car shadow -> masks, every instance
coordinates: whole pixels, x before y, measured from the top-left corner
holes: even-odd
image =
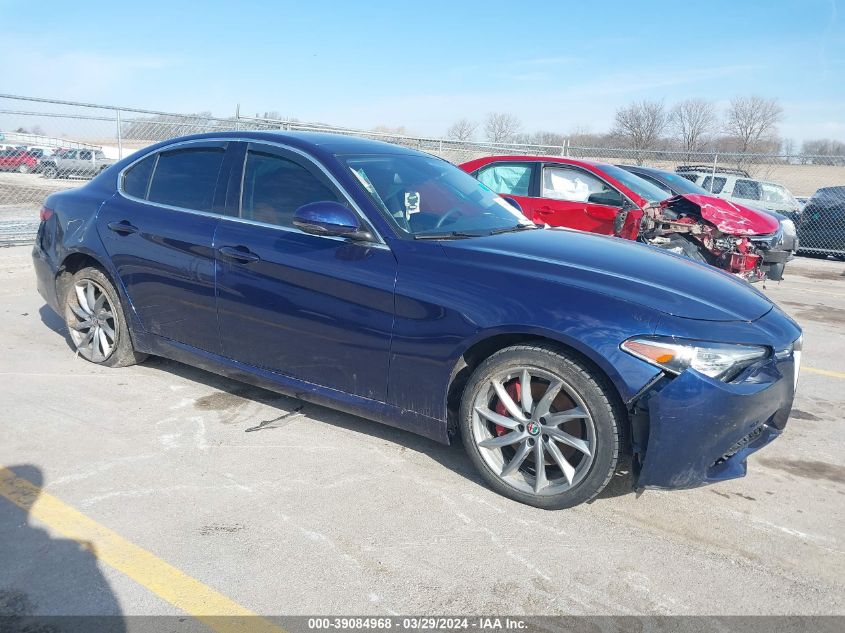
[[[147,367],[152,367],[190,381],[203,384],[217,391],[199,401],[200,408],[225,411],[241,400],[255,401],[279,409],[280,415],[267,420],[250,421],[245,425],[244,432],[267,431],[283,428],[289,418],[298,414],[306,415],[313,420],[346,430],[371,436],[429,456],[440,464],[481,487],[487,487],[466,454],[460,438],[456,436],[448,446],[410,432],[322,406],[306,402],[174,361],[158,357],[152,357],[143,364]],[[630,458],[622,457],[614,474],[606,488],[597,496],[596,500],[633,494]]]
[[[244,424],[244,432],[271,432],[283,428],[287,419],[298,414],[307,415],[310,419],[339,428],[377,438],[426,455],[447,468],[480,486],[485,485],[466,455],[458,437],[448,446],[414,433],[322,406],[306,402],[259,387],[251,385],[191,366],[159,357],[150,357],[143,365],[213,388],[217,392],[198,400],[195,406],[207,410],[218,410],[224,415],[241,401],[255,401],[279,410],[280,415],[266,420],[251,420]]]
[[[43,324],[53,331],[63,336],[69,348],[75,353],[76,349],[71,338],[65,321],[51,308],[47,304],[43,304],[39,310],[39,315]]]

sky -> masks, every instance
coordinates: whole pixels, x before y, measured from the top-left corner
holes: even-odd
[[[705,97],[723,109],[733,96],[755,94],[778,99],[785,112],[780,135],[797,141],[828,137],[845,141],[845,6],[836,0],[712,0],[696,2],[654,0],[585,2],[579,1],[405,0],[191,2],[148,0],[138,3],[0,0],[0,93],[64,99],[185,113],[211,110],[214,115],[251,114],[276,111],[288,117],[365,129],[379,125],[404,127],[414,134],[440,136],[458,118],[480,121],[491,111],[513,112],[527,130],[606,132],[617,108],[637,99],[664,99],[667,105],[689,97]]]

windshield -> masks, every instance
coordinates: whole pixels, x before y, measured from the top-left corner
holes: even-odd
[[[670,197],[661,189],[655,185],[639,177],[634,174],[613,165],[601,165],[599,168],[605,173],[618,181],[624,185],[629,189],[650,202],[658,202]]]
[[[526,217],[502,198],[472,177],[446,161],[434,157],[396,154],[378,154],[374,155],[348,155],[339,157],[348,167],[377,207],[403,233],[416,236],[435,233],[488,234],[504,229],[534,225]]]

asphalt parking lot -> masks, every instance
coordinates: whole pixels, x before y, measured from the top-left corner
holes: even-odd
[[[260,614],[845,614],[845,298],[845,263],[801,258],[790,264],[786,281],[769,284],[765,291],[805,327],[804,364],[792,418],[784,437],[751,458],[748,477],[693,491],[631,493],[622,472],[595,502],[567,511],[549,512],[515,504],[484,487],[459,446],[445,447],[414,435],[230,381],[178,363],[156,359],[128,369],[103,369],[73,357],[61,320],[44,305],[35,288],[28,247],[0,248],[0,465],[45,491],[28,511],[0,494],[0,609],[24,605],[42,614],[181,614],[185,603],[164,598],[143,552],[221,598],[196,607],[215,614],[234,604]],[[101,540],[82,547],[66,537],[82,519],[101,529]]]

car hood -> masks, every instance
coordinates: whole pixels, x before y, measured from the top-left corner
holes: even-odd
[[[494,275],[500,270],[517,271],[534,279],[541,278],[565,286],[573,286],[604,294],[678,317],[714,321],[753,321],[770,311],[773,304],[763,295],[735,276],[653,247],[626,240],[568,229],[557,228],[522,231],[469,239],[442,241],[447,256],[487,269]]]
[[[701,217],[714,225],[722,232],[733,236],[768,235],[778,231],[779,224],[777,220],[768,214],[731,201],[713,196],[698,194],[684,194],[662,201],[661,206],[672,209],[685,206],[691,203],[696,206]]]

